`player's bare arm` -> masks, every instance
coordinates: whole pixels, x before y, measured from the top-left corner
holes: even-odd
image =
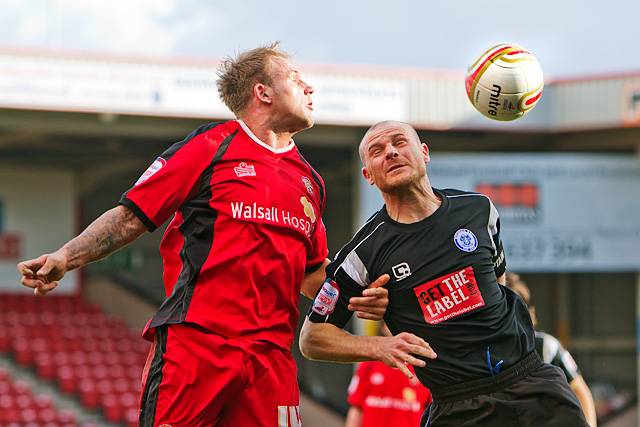
[[[309,299],[313,300],[319,289],[326,277],[326,273],[325,269],[330,262],[330,260],[326,259],[325,260],[320,267],[313,271],[306,273],[303,280],[300,293]]]
[[[569,385],[576,395],[578,399],[586,420],[590,427],[597,427],[597,417],[593,397],[591,392],[582,375],[579,375],[570,382]]]
[[[22,276],[21,281],[22,285],[34,289],[34,293],[43,295],[55,288],[66,272],[100,259],[132,242],[147,230],[145,226],[129,208],[121,205],[106,212],[93,222],[80,234],[55,252],[19,263],[17,267]]]
[[[362,297],[354,297],[350,298],[348,309],[355,312],[359,318],[374,320],[382,320],[388,305],[388,290],[384,287],[390,279],[389,274],[384,274],[368,286],[362,293]],[[326,277],[325,267],[331,262],[327,258],[322,265],[316,270],[305,275],[301,288],[301,294],[310,299],[314,299]]]
[[[391,367],[400,369],[410,380],[414,376],[405,364],[421,367],[426,365],[425,361],[414,356],[422,356],[434,360],[437,356],[427,342],[413,334],[404,332],[394,336],[354,336],[330,323],[313,323],[306,318],[300,336],[300,350],[307,359],[350,363],[371,360],[379,360]]]
[[[345,427],[362,427],[362,408],[355,406],[351,406],[351,408],[349,409],[345,423]]]

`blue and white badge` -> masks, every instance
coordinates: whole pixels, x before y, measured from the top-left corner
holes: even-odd
[[[478,246],[478,240],[474,234],[474,233],[467,229],[460,229],[456,231],[454,237],[454,241],[457,247],[461,250],[465,252],[473,252]]]

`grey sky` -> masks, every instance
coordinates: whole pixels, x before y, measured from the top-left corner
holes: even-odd
[[[299,1],[231,0],[0,0],[0,45],[60,48],[105,52],[217,58],[273,40],[282,40],[284,48],[295,54],[298,62],[388,65],[443,69],[464,69],[481,51],[498,42],[511,41],[523,45],[536,54],[547,76],[555,77],[624,71],[640,71],[640,0],[597,0],[472,1],[468,0],[374,1],[325,0],[310,2]]]

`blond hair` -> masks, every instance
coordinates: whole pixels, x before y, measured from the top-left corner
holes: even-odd
[[[218,77],[217,84],[219,95],[222,101],[234,114],[239,115],[247,108],[251,99],[253,88],[256,83],[262,83],[269,86],[272,81],[269,67],[273,58],[289,59],[289,54],[279,49],[279,42],[275,42],[269,45],[263,46],[239,53],[235,58],[229,57],[225,58],[220,65],[217,73]]]

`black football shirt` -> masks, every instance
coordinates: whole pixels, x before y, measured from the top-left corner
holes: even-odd
[[[436,360],[427,360],[426,368],[416,368],[416,373],[422,383],[431,388],[439,388],[497,374],[500,370],[512,365],[534,349],[534,332],[526,305],[515,293],[497,283],[497,278],[505,272],[506,264],[500,236],[499,214],[487,196],[450,189],[443,190],[433,189],[443,202],[432,215],[416,223],[406,224],[392,220],[384,207],[371,218],[340,251],[327,269],[327,279],[316,297],[308,316],[311,322],[328,322],[343,328],[353,314],[347,308],[350,296],[359,296],[368,284],[386,272],[392,277],[387,286],[390,302],[384,319],[392,333],[409,332],[426,339],[438,355]]]

